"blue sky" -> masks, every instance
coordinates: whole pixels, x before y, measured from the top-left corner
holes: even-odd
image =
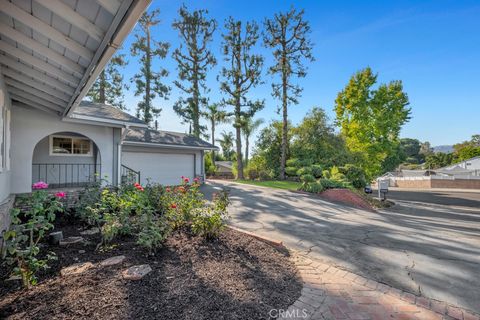
[[[347,83],[353,73],[369,65],[377,73],[379,82],[402,80],[410,99],[412,118],[404,127],[401,133],[402,137],[417,138],[422,141],[430,141],[432,145],[451,144],[468,139],[472,134],[480,133],[480,16],[480,1],[282,1],[278,0],[258,1],[197,0],[184,2],[189,9],[204,8],[219,22],[219,29],[211,46],[212,51],[219,57],[219,65],[211,70],[206,81],[211,90],[209,96],[212,102],[220,100],[221,96],[216,78],[222,62],[220,45],[224,19],[231,15],[237,19],[262,21],[280,10],[287,10],[292,4],[296,7],[305,9],[305,17],[311,23],[315,62],[309,64],[308,76],[298,82],[305,88],[299,104],[290,108],[289,115],[293,123],[298,123],[313,106],[323,107],[333,121],[334,117],[333,107],[336,95]],[[155,60],[154,67],[162,66],[171,72],[165,80],[173,89],[169,100],[155,100],[156,105],[163,108],[159,121],[160,129],[187,132],[188,126],[181,124],[172,107],[180,93],[172,84],[177,75],[176,64],[170,55],[164,60]],[[150,8],[160,8],[162,23],[153,29],[155,40],[171,42],[172,50],[179,44],[178,34],[170,27],[177,14],[181,1],[154,0]],[[265,56],[264,84],[251,91],[250,97],[265,99],[266,107],[256,115],[268,122],[273,119],[280,119],[280,115],[276,113],[278,102],[271,97],[271,76],[266,74],[266,66],[272,63],[271,53],[259,44],[255,51]],[[129,48],[134,38],[132,33],[125,42],[123,52],[127,53],[129,64],[123,71],[127,82],[139,67],[137,59],[129,56]],[[133,113],[140,97],[133,96],[133,85],[126,94],[127,105]],[[227,124],[218,130],[232,130]]]

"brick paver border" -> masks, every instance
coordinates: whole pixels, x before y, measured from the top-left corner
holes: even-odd
[[[468,320],[480,320],[480,315],[444,302],[412,294],[389,286],[342,269],[338,267],[313,260],[297,252],[291,250],[292,258],[298,269],[303,282],[303,287],[300,297],[286,310],[279,313],[279,319],[352,319],[445,319]]]

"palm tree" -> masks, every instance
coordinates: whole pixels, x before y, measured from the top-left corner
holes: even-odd
[[[249,140],[251,136],[259,127],[261,125],[265,122],[264,121],[263,119],[258,119],[254,120],[250,117],[247,117],[242,119],[241,127],[245,140],[245,167],[249,166],[248,165],[249,157]]]
[[[222,149],[223,155],[224,156],[226,160],[232,160],[233,150],[232,152],[234,137],[232,132],[230,132],[226,133],[225,131],[221,133],[222,138],[216,140],[219,142]]]
[[[223,123],[227,123],[229,120],[225,111],[221,110],[220,105],[218,104],[212,104],[207,106],[206,111],[201,114],[204,116],[209,122],[210,120],[211,130],[211,137],[212,145],[215,146],[215,131],[216,125]],[[211,151],[212,155],[212,160],[214,166],[215,164],[215,155],[214,150]]]

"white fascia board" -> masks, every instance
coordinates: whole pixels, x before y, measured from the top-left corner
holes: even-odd
[[[62,119],[62,121],[69,122],[83,123],[101,126],[107,125],[110,127],[126,128],[127,127],[144,128],[148,128],[148,125],[129,122],[125,121],[117,120],[104,119],[90,116],[77,115],[73,115]]]
[[[216,151],[220,149],[217,147],[209,147],[189,146],[180,145],[162,144],[157,143],[139,142],[127,141],[123,141],[122,143],[123,145],[134,146],[139,146],[157,148],[169,148],[178,149],[209,150],[214,150]]]

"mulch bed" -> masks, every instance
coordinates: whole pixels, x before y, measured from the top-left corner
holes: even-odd
[[[130,239],[123,239],[107,250],[94,251],[100,235],[84,236],[89,242],[64,247],[44,245],[44,251],[52,250],[57,254],[58,260],[50,263],[51,268],[40,275],[40,283],[28,291],[21,289],[18,281],[5,281],[10,272],[4,264],[0,268],[0,319],[213,319],[270,319],[268,314],[271,309],[287,309],[300,295],[302,285],[295,266],[288,258],[288,252],[280,250],[251,237],[227,228],[218,240],[206,241],[185,231],[174,232],[154,256],[149,256]],[[101,267],[96,264],[94,268],[77,275],[59,276],[60,269],[75,263],[88,261],[95,263],[107,258],[125,254],[126,260],[120,265]],[[154,270],[139,281],[123,280],[121,272],[131,265],[148,264]],[[79,236],[79,227],[65,224],[55,229],[64,231],[64,236]],[[85,250],[85,254],[78,251]]]

